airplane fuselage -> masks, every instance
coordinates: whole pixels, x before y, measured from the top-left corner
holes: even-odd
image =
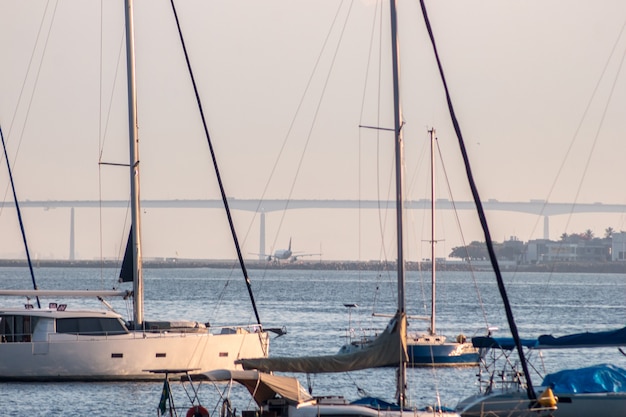
[[[284,260],[289,259],[292,255],[292,251],[288,249],[283,249],[285,250],[276,250],[273,256],[271,257],[275,259]]]

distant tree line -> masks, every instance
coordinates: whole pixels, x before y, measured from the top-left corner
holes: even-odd
[[[485,243],[486,242],[472,241],[469,245],[465,246],[454,247],[449,255],[450,258],[456,258],[473,261],[480,260],[485,260],[489,257]],[[497,257],[503,259],[510,259],[522,254],[523,250],[523,245],[516,247],[508,246],[503,243],[494,242],[494,250]]]
[[[575,242],[581,240],[593,240],[595,237],[593,231],[588,229],[584,232],[580,233],[576,233],[570,234],[564,233],[560,236],[560,240],[564,242]],[[611,239],[615,231],[611,226],[605,229],[604,235],[604,239]]]

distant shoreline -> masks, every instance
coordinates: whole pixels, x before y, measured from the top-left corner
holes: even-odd
[[[254,260],[245,262],[248,269],[321,270],[395,270],[395,262],[386,263],[377,261],[311,261],[283,262],[279,263]],[[570,261],[551,264],[519,265],[502,263],[499,268],[504,271],[534,272],[585,273],[626,273],[626,263],[616,262],[575,263]],[[238,262],[233,260],[182,259],[171,258],[169,259],[144,259],[144,268],[238,268]],[[81,268],[119,268],[121,262],[113,260],[37,260],[32,263],[35,268],[44,267]],[[491,271],[491,266],[483,261],[479,263],[471,264],[453,261],[437,263],[437,269],[441,271]],[[28,267],[27,261],[19,259],[0,259],[0,267]],[[411,271],[422,270],[429,271],[431,267],[430,262],[407,262],[406,269]]]

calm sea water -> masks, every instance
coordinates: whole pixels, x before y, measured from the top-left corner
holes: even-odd
[[[344,342],[349,322],[352,328],[383,328],[387,319],[372,317],[372,313],[392,313],[395,309],[395,273],[368,271],[249,270],[259,313],[266,327],[286,327],[288,334],[271,340],[271,354],[292,356],[335,353]],[[626,322],[626,276],[609,274],[567,274],[509,273],[504,275],[519,330],[524,338],[550,333],[556,336],[579,331],[595,331],[623,326]],[[220,269],[146,269],[145,315],[147,319],[191,319],[218,325],[247,323],[255,319],[240,272]],[[119,383],[0,383],[1,415],[65,416],[155,415],[161,389],[161,382]],[[498,335],[506,336],[508,327],[493,273],[439,272],[437,291],[437,327],[439,332],[453,337],[460,333],[470,336],[485,334],[486,326],[499,327]],[[412,402],[418,405],[434,404],[438,397],[444,405],[453,406],[461,399],[476,392],[476,368],[426,369],[408,369],[409,392]],[[361,391],[393,401],[395,393],[395,372],[390,369],[377,369],[337,375],[298,376],[303,384],[311,384],[315,395],[340,394],[355,400]],[[98,289],[116,287],[115,270],[38,268],[35,272],[39,289]],[[626,368],[626,358],[614,349],[599,349],[591,351],[545,352],[542,359],[549,371],[586,364],[611,363]],[[424,315],[429,313],[429,276],[409,271],[407,278],[407,300],[410,315]],[[3,288],[24,289],[31,285],[28,271],[14,268],[0,268],[0,284]],[[201,393],[208,410],[218,396],[214,388],[204,384]],[[96,300],[47,300],[43,303],[62,301],[73,307],[98,305]],[[187,405],[184,391],[175,386],[178,405]],[[428,324],[411,320],[409,331],[424,330]],[[0,305],[19,306],[24,300],[3,298]],[[131,308],[119,300],[113,300],[114,306],[123,314]],[[343,303],[356,303],[360,306],[349,313]]]

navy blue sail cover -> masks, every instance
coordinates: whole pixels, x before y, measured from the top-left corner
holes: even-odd
[[[477,336],[472,338],[472,343],[474,347],[479,348],[497,348],[507,350],[511,350],[517,347],[513,338],[500,337],[496,338],[488,336]],[[538,343],[537,339],[521,339],[520,341],[523,347],[532,348],[536,347]]]
[[[538,338],[539,344],[539,348],[560,348],[583,347],[618,346],[626,346],[626,327],[621,329],[598,332],[589,332],[573,334],[559,337],[555,337],[551,335],[543,335]]]

